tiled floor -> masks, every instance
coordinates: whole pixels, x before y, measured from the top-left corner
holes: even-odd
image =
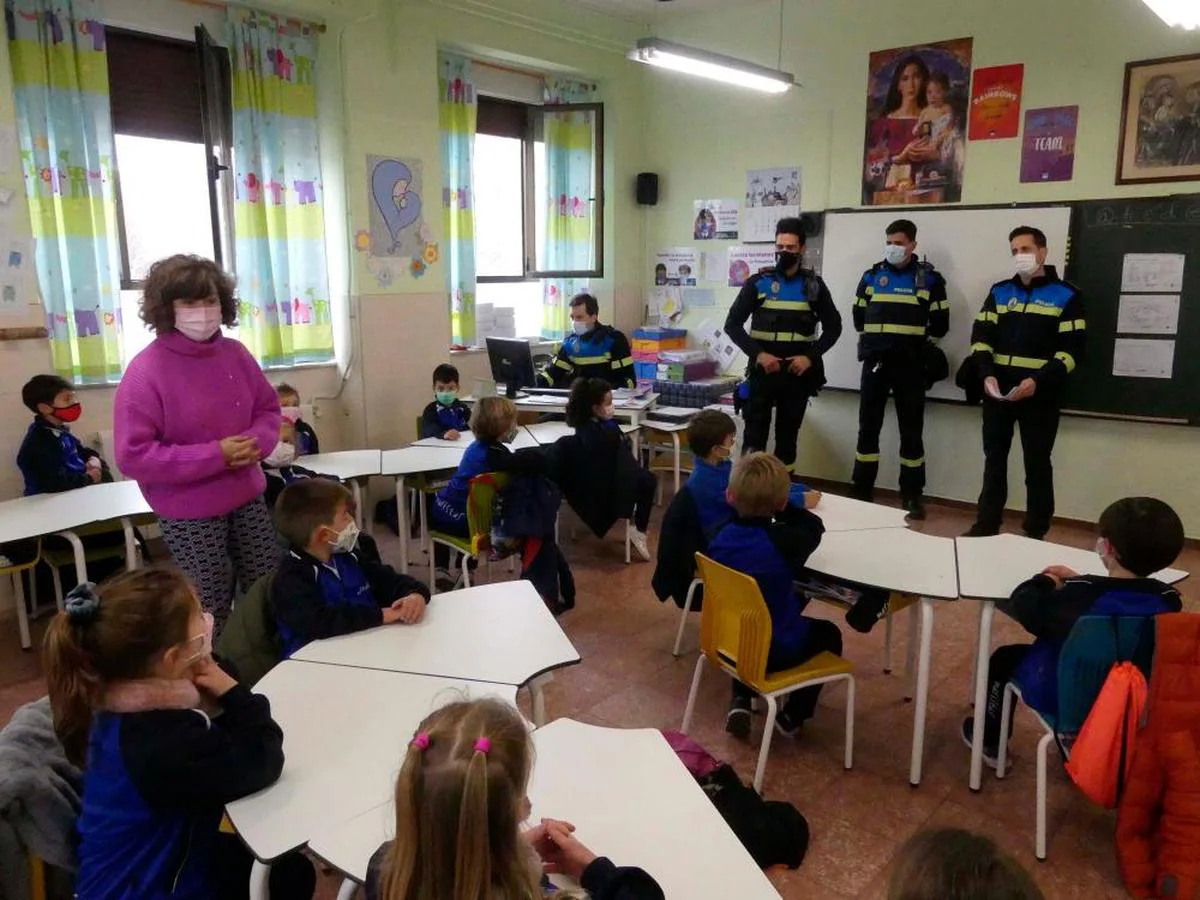
[[[903,620],[897,621],[894,674],[882,674],[882,628],[863,636],[842,624],[847,655],[858,664],[858,703],[854,770],[846,773],[841,767],[843,691],[828,689],[817,715],[797,740],[774,740],[765,783],[767,798],[790,800],[809,818],[813,841],[802,868],[770,874],[783,898],[884,898],[890,865],[901,842],[923,827],[951,824],[987,833],[1028,867],[1050,898],[1124,898],[1112,851],[1113,815],[1090,806],[1059,771],[1052,772],[1049,804],[1050,862],[1038,864],[1033,853],[1035,731],[1020,713],[1014,740],[1015,770],[1003,781],[985,777],[984,790],[976,796],[967,789],[968,752],[958,734],[966,713],[977,617],[973,604],[960,602],[939,605],[936,612],[924,779],[919,789],[907,784],[913,707],[904,701],[903,666],[907,629]],[[549,714],[614,727],[678,728],[695,659],[694,650],[676,661],[670,653],[679,610],[659,603],[648,588],[652,564],[624,565],[616,528],[608,542],[585,537],[566,546],[579,586],[579,606],[561,621],[583,657],[582,664],[559,673],[548,690]],[[728,683],[711,671],[703,687],[693,734],[713,754],[732,763],[746,780],[752,777],[757,745],[731,739],[722,730]],[[6,722],[16,706],[43,694],[36,654],[19,652],[14,621],[6,621],[0,635],[0,723]],[[933,506],[922,530],[951,537],[970,525],[966,513]],[[1086,529],[1056,528],[1049,539],[1088,548],[1095,537]],[[1021,640],[1020,629],[998,616],[996,641]],[[1187,550],[1178,565],[1192,571],[1200,570],[1200,551]],[[1192,610],[1200,609],[1200,592],[1187,581],[1181,587]],[[385,557],[395,557],[395,540],[382,540]],[[323,879],[321,895],[333,897],[333,879]],[[685,640],[695,647],[694,625]],[[841,621],[836,612],[815,611]]]

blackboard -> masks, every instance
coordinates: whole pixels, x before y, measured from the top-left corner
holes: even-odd
[[[1085,413],[1165,420],[1200,425],[1200,194],[1156,198],[1091,201],[1075,204],[1067,276],[1083,293],[1088,323],[1087,355],[1070,380],[1064,408]],[[1176,334],[1119,334],[1118,327],[1123,270],[1126,254],[1182,254],[1186,255]],[[1171,378],[1120,377],[1113,374],[1115,343],[1122,338],[1176,341]]]

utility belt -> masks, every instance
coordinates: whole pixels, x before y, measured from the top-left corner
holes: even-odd
[[[806,334],[797,332],[753,330],[749,332],[750,337],[756,340],[765,341],[778,344],[787,344],[796,343],[805,344],[815,342],[817,338],[816,334]]]

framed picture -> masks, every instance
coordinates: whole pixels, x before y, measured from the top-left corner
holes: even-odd
[[[1196,55],[1130,62],[1126,66],[1116,184],[1124,184],[1200,180],[1200,54]]]

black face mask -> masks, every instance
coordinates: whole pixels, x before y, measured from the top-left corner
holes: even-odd
[[[777,271],[784,272],[788,272],[800,263],[800,254],[790,251],[785,251],[779,250],[775,255]]]

